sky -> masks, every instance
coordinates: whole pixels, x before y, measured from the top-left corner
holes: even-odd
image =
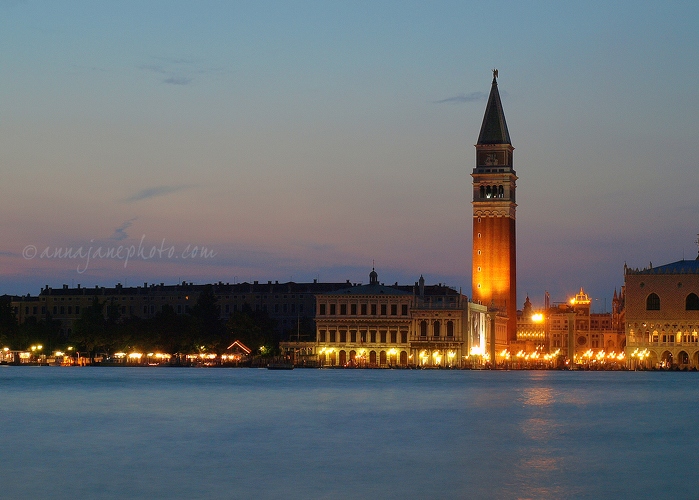
[[[520,307],[527,295],[539,307],[547,290],[553,301],[565,301],[582,287],[594,299],[593,311],[610,310],[612,294],[624,284],[623,269],[697,258],[699,188],[699,3],[692,1],[518,2],[304,1],[123,1],[119,2],[0,0],[0,228],[0,294],[38,294],[42,286],[133,286],[145,283],[277,281],[367,282],[373,264],[384,283],[412,284],[423,274],[428,284],[444,283],[471,295],[471,174],[493,68],[499,69],[498,84],[513,145],[517,185],[517,288]]]

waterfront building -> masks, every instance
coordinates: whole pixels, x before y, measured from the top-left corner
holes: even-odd
[[[316,323],[317,352],[321,366],[407,366],[409,353],[410,309],[413,297],[412,293],[379,283],[376,271],[371,270],[369,284],[349,287],[317,296]]]
[[[641,367],[646,368],[660,367],[699,368],[699,256],[694,260],[683,260],[656,267],[650,266],[643,269],[633,269],[624,265],[626,304],[625,326],[627,339],[626,356],[631,368]]]
[[[393,367],[462,367],[468,361],[472,347],[480,362],[489,349],[487,315],[486,308],[469,302],[466,296],[451,288],[441,285],[426,286],[422,276],[413,286],[387,285],[379,282],[377,272],[372,269],[368,283],[317,295],[316,324],[316,352],[320,366]]]
[[[497,85],[498,70],[493,70],[492,85],[476,147],[476,165],[472,172],[473,202],[472,301],[483,305],[507,318],[505,339],[496,346],[496,350],[505,349],[509,343],[515,341],[517,328],[516,265],[516,243],[515,222],[516,200],[515,193],[517,176],[514,169],[513,158],[514,147],[511,142]]]
[[[556,303],[551,307],[547,293],[544,308],[535,311],[527,295],[523,309],[518,314],[518,322],[517,341],[510,346],[510,352],[521,351],[525,353],[557,353],[580,364],[595,363],[603,360],[617,362],[626,345],[623,323],[624,311],[624,293],[615,291],[611,312],[593,312],[591,306],[593,302],[582,286],[579,292],[566,302]]]
[[[486,307],[474,304],[458,291],[444,285],[425,285],[423,276],[413,285],[386,285],[379,283],[376,271],[371,271],[368,284],[347,282],[341,283],[282,283],[278,282],[198,285],[184,282],[178,285],[153,284],[126,288],[119,283],[115,287],[71,288],[66,285],[59,289],[43,288],[38,296],[13,297],[12,306],[20,322],[50,319],[59,322],[63,338],[68,342],[81,313],[96,300],[105,304],[104,314],[126,319],[135,317],[148,320],[169,306],[177,314],[188,314],[205,288],[210,286],[217,299],[223,321],[244,308],[266,312],[276,323],[286,339],[280,346],[285,354],[293,356],[294,360],[310,366],[407,366],[452,367],[463,366],[464,362],[481,363],[487,353],[494,353],[490,335],[497,330],[501,342],[505,337],[505,323],[487,314]]]
[[[579,292],[566,303],[557,304],[549,310],[548,319],[550,342],[550,350],[560,349],[571,359],[576,359],[580,362],[590,362],[594,359],[601,360],[596,356],[600,353],[618,355],[624,352],[625,342],[625,336],[623,330],[614,329],[614,312],[593,313],[591,308],[592,300],[582,287]]]

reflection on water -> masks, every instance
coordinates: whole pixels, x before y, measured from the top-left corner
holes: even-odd
[[[536,406],[546,406],[552,404],[553,400],[553,390],[549,388],[539,387],[533,387],[523,389],[524,404]]]
[[[695,420],[699,390],[694,373],[500,372],[390,370],[297,370],[286,372],[246,369],[83,368],[5,367],[0,369],[0,460],[0,497],[97,498],[367,498],[594,498],[663,497],[678,484],[696,484],[695,455],[699,433],[688,432],[686,424]]]
[[[526,457],[522,458],[521,465],[522,469],[526,470],[531,473],[536,472],[547,472],[559,469],[560,461],[552,457],[540,455],[548,452],[545,450],[533,450],[538,453],[534,456]]]
[[[534,441],[545,441],[551,439],[558,430],[560,424],[556,420],[547,418],[533,417],[522,422],[521,429],[523,436]]]

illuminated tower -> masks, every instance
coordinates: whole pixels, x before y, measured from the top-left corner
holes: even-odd
[[[473,228],[472,297],[474,302],[498,309],[500,314],[508,316],[507,338],[499,340],[509,343],[516,339],[516,277],[515,190],[517,177],[513,167],[513,150],[497,86],[498,71],[493,69],[493,80],[476,148],[476,166],[473,171]]]

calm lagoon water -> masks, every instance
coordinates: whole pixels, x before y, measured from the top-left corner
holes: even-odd
[[[0,372],[0,498],[567,498],[699,498],[699,374],[670,372],[440,371],[394,370],[311,370],[275,371],[251,369],[1,367]]]

